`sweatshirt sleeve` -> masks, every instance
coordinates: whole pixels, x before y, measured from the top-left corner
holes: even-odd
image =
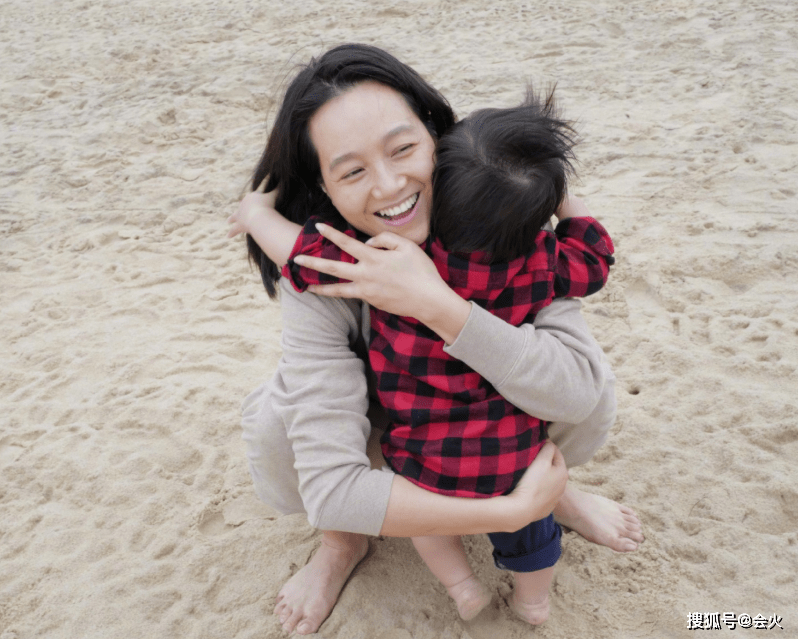
[[[296,459],[295,465],[299,478],[299,491],[311,525],[317,528],[375,535],[379,534],[387,509],[393,474],[372,469],[365,451],[371,425],[366,416],[368,397],[365,365],[352,348],[360,332],[361,302],[297,293],[283,277],[280,282],[283,317],[282,357],[273,381],[273,406],[285,425]]]
[[[556,299],[537,314],[534,323],[514,327],[473,303],[468,320],[455,341],[443,349],[450,355],[464,362],[490,382],[505,399],[526,413],[547,421],[559,421],[574,424],[582,422],[592,413],[602,394],[606,378],[601,348],[593,338],[580,312],[581,304],[577,299]]]

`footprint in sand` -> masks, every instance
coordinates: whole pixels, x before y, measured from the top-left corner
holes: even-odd
[[[207,510],[201,514],[197,527],[203,535],[210,536],[216,536],[225,534],[235,529],[235,527],[226,523],[223,513],[217,511]]]

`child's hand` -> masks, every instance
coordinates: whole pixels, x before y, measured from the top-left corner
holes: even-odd
[[[277,195],[277,189],[268,193],[263,193],[259,191],[253,191],[243,198],[236,212],[226,220],[230,226],[227,237],[231,238],[243,233],[251,233],[255,225],[254,221],[260,216],[276,213],[275,206]]]
[[[560,206],[555,213],[558,220],[562,220],[573,217],[585,217],[590,216],[590,213],[583,201],[575,196],[567,195]]]
[[[231,238],[245,232],[250,235],[262,250],[277,266],[282,267],[287,261],[294,245],[301,230],[301,225],[286,220],[275,208],[279,188],[267,193],[263,192],[267,180],[265,179],[259,186],[257,190],[250,193],[243,198],[236,212],[227,219],[230,227],[227,237]]]

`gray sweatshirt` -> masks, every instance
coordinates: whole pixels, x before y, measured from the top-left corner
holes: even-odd
[[[326,298],[307,293],[297,293],[284,278],[280,281],[283,318],[282,358],[264,396],[270,405],[261,413],[278,416],[285,430],[286,457],[293,457],[301,500],[311,525],[321,529],[379,534],[387,508],[393,474],[372,469],[365,450],[372,424],[366,416],[369,405],[369,392],[366,338],[369,332],[369,307],[358,300]],[[534,325],[512,326],[472,303],[471,314],[456,341],[444,350],[482,375],[506,399],[529,414],[550,421],[580,424],[591,416],[605,393],[605,382],[611,374],[581,315],[578,299],[557,300],[537,315]],[[611,423],[605,423],[599,429],[587,424],[585,435],[601,444]],[[604,423],[614,414],[614,394],[609,409],[602,409]],[[251,425],[257,422],[257,407],[248,408],[245,400],[245,413],[249,411]],[[260,475],[267,481],[276,471],[265,468]]]

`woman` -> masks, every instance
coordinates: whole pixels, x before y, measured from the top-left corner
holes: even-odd
[[[259,185],[268,176],[266,190],[280,189],[275,208],[301,225],[309,215],[340,216],[371,238],[369,247],[327,229],[325,234],[360,261],[355,265],[317,261],[306,265],[352,281],[301,295],[282,285],[283,357],[273,380],[245,399],[243,423],[251,470],[259,497],[282,512],[307,512],[311,524],[324,530],[321,547],[311,561],[282,588],[275,611],[287,631],[315,632],[331,610],[348,575],[367,552],[366,533],[396,536],[472,534],[516,529],[555,510],[559,522],[617,550],[633,550],[643,537],[633,512],[608,500],[569,489],[558,502],[565,476],[559,452],[551,444],[540,453],[514,494],[483,500],[463,500],[430,493],[404,479],[371,469],[365,452],[370,429],[364,336],[368,335],[368,310],[361,300],[397,314],[415,317],[444,338],[449,353],[478,371],[511,403],[543,419],[580,425],[551,427],[551,438],[563,446],[569,464],[585,463],[602,443],[615,413],[612,378],[573,301],[557,302],[538,315],[534,326],[513,327],[457,296],[438,275],[430,260],[418,246],[428,235],[434,142],[455,120],[446,101],[410,69],[379,49],[362,45],[347,45],[331,50],[302,70],[290,85],[252,184]],[[256,239],[267,230],[258,226],[258,207],[271,204],[265,195],[251,193],[233,219],[232,235],[245,230]],[[249,237],[250,256],[259,264],[266,289],[274,296],[279,271]]]

